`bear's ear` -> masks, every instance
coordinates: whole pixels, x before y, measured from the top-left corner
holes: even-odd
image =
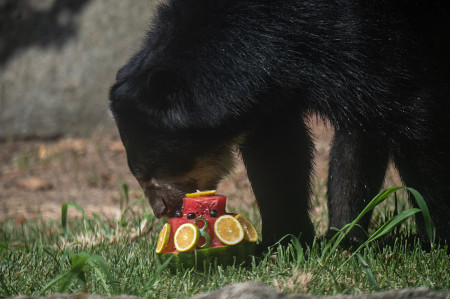
[[[156,105],[160,107],[167,107],[173,99],[174,95],[176,94],[178,81],[177,75],[174,71],[164,68],[153,69],[149,76],[148,75],[147,85],[149,93],[149,100],[152,105]]]

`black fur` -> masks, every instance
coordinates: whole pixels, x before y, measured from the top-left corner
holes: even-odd
[[[328,186],[330,227],[339,227],[353,220],[366,204],[380,189],[388,162],[393,161],[406,185],[417,188],[426,199],[441,239],[450,240],[450,135],[450,5],[448,1],[395,1],[239,0],[172,0],[161,6],[140,51],[117,73],[117,81],[111,91],[111,108],[127,151],[130,168],[143,187],[157,216],[172,215],[180,205],[182,193],[214,187],[231,166],[231,153],[236,145],[240,148],[262,215],[264,244],[271,244],[287,233],[302,234],[303,241],[310,242],[315,235],[308,215],[309,183],[313,151],[311,137],[303,121],[306,115],[313,113],[330,120],[336,131],[332,145]]]

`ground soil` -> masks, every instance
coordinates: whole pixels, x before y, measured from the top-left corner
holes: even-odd
[[[128,169],[125,150],[118,136],[99,132],[88,138],[63,138],[51,140],[6,141],[0,142],[0,221],[11,217],[18,223],[34,218],[55,219],[60,219],[61,203],[72,201],[82,206],[88,215],[96,214],[108,217],[118,217],[120,213],[120,184],[125,183],[129,186],[131,198],[136,198],[142,196],[142,192],[138,184]],[[256,206],[243,164],[239,161],[234,172],[224,179],[218,188],[218,192],[228,196],[230,205],[243,209]],[[332,132],[324,127],[321,122],[311,121],[311,127],[315,136],[316,147],[315,174],[323,183],[327,172],[329,144]],[[323,213],[322,207],[312,212]],[[69,215],[78,216],[76,210]]]

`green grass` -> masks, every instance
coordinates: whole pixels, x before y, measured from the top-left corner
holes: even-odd
[[[450,289],[450,259],[446,249],[436,245],[428,252],[422,250],[420,244],[402,239],[407,233],[405,229],[400,230],[399,237],[391,246],[382,246],[381,239],[371,241],[358,249],[347,251],[339,247],[340,240],[352,223],[330,242],[317,242],[310,248],[303,248],[294,236],[288,247],[277,246],[264,256],[253,259],[252,264],[247,267],[234,266],[220,267],[203,274],[192,269],[173,274],[156,260],[155,248],[157,235],[164,221],[156,221],[143,201],[138,199],[128,204],[127,191],[121,186],[125,203],[122,218],[113,221],[96,216],[68,219],[73,208],[83,212],[82,207],[72,203],[63,205],[61,222],[38,220],[16,225],[12,219],[0,224],[0,298],[22,294],[31,295],[43,295],[54,293],[86,292],[105,295],[131,294],[143,297],[160,298],[179,298],[213,290],[232,283],[251,280],[264,283],[286,293],[303,292],[320,295],[341,293],[354,294],[371,291],[423,286],[434,289]],[[393,230],[392,225],[397,221],[407,223],[406,214],[414,214],[418,210],[408,209],[406,213],[402,211],[371,229],[373,238]],[[373,208],[386,198],[392,198],[393,188],[374,198],[369,207]],[[432,236],[432,225],[429,232]]]

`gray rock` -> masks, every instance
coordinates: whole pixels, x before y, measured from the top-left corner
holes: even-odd
[[[391,298],[400,299],[450,299],[450,291],[445,292],[431,291],[425,288],[407,289],[396,291],[390,291],[364,294],[352,296],[348,295],[324,296],[315,296],[304,294],[291,294],[287,295],[276,291],[263,284],[254,282],[243,282],[230,285],[218,290],[192,297],[191,299],[277,299],[281,298],[286,299],[387,299]],[[138,297],[125,295],[113,297],[108,297],[96,295],[84,294],[57,294],[43,297],[20,296],[8,298],[9,299],[96,299],[105,299],[109,298],[116,299],[139,299]]]
[[[111,297],[96,295],[88,294],[84,293],[80,293],[78,294],[55,294],[47,296],[38,297],[26,296],[19,296],[7,298],[8,299],[140,299],[139,297],[126,295]]]
[[[78,135],[85,136],[98,129],[115,130],[108,108],[108,91],[114,80],[116,71],[137,48],[160,0],[135,0],[131,1],[115,0],[2,0],[0,4],[0,138],[48,137],[58,135]]]
[[[195,296],[191,299],[272,299],[276,299],[280,298],[287,299],[389,299],[387,298],[404,299],[408,298],[411,299],[427,298],[444,299],[450,299],[450,292],[441,292],[431,291],[425,288],[411,289],[406,289],[398,291],[390,291],[364,294],[353,296],[347,295],[325,296],[315,296],[303,294],[292,294],[286,295],[278,292],[260,283],[252,282],[244,282],[230,285],[218,290],[208,293]]]

